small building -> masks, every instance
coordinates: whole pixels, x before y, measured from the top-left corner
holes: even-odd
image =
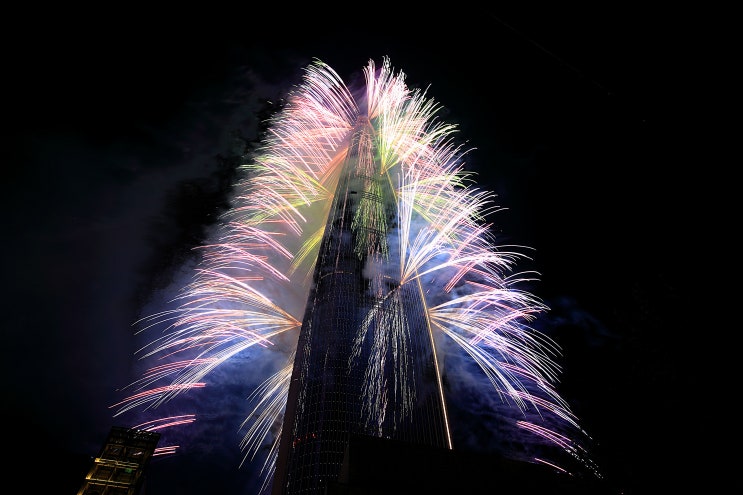
[[[152,457],[160,437],[160,433],[113,426],[105,442],[98,455],[94,460],[79,490],[76,495],[134,495],[139,493],[143,482],[145,470]]]

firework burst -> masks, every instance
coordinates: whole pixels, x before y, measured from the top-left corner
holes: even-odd
[[[452,140],[457,127],[437,120],[439,106],[422,91],[407,88],[404,73],[394,71],[386,57],[378,68],[371,60],[365,69],[365,92],[353,93],[329,66],[316,60],[306,70],[303,82],[288,95],[286,107],[270,121],[269,131],[260,149],[246,160],[231,208],[224,216],[216,240],[199,248],[201,256],[192,279],[174,300],[172,308],[138,321],[140,333],[157,326],[165,331],[138,351],[141,358],[154,365],[125,389],[129,395],[113,406],[115,417],[131,411],[153,411],[181,394],[206,386],[213,371],[252,347],[281,347],[286,357],[284,365],[257,388],[242,426],[244,461],[252,460],[265,444],[270,447],[261,468],[268,486],[274,470],[296,344],[329,211],[353,136],[359,138],[357,166],[371,176],[381,177],[392,192],[397,209],[394,237],[387,237],[389,216],[373,201],[361,201],[352,228],[364,224],[353,250],[361,255],[371,249],[399,260],[390,276],[399,287],[383,300],[388,309],[399,303],[399,291],[413,289],[420,295],[435,344],[440,384],[448,372],[445,356],[457,352],[474,364],[490,385],[479,393],[496,395],[514,414],[503,418],[529,443],[550,445],[597,473],[581,442],[586,438],[569,406],[557,393],[559,346],[529,325],[548,308],[534,295],[518,288],[537,275],[514,271],[518,261],[526,257],[524,247],[499,245],[487,220],[499,209],[492,193],[479,189],[464,168],[465,151]],[[370,364],[366,390],[366,416],[383,421],[386,387],[406,385],[404,376],[396,383],[381,381]],[[142,428],[160,429],[194,422],[194,415],[143,423]],[[379,342],[380,347],[406,344],[392,333]],[[542,453],[529,459],[558,467],[561,462]],[[398,362],[399,374],[404,375],[404,365]],[[363,340],[363,335],[348,337]]]

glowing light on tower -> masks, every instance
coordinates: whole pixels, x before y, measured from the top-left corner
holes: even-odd
[[[494,394],[515,413],[503,418],[529,442],[552,446],[560,455],[541,452],[530,460],[569,471],[565,458],[598,475],[580,440],[586,435],[555,387],[559,377],[558,346],[530,325],[547,307],[535,296],[519,287],[536,275],[514,271],[526,249],[498,244],[487,219],[499,209],[491,192],[479,189],[463,167],[466,152],[453,141],[456,126],[437,120],[438,105],[423,92],[407,88],[404,73],[394,71],[386,57],[379,68],[371,60],[365,68],[365,90],[355,94],[324,62],[316,61],[307,68],[302,83],[289,94],[285,108],[272,119],[270,130],[259,151],[246,159],[231,210],[225,213],[217,239],[204,247],[192,280],[175,299],[174,307],[144,319],[141,329],[166,328],[138,353],[154,365],[126,389],[132,393],[114,406],[116,414],[153,409],[207,385],[212,371],[253,347],[286,348],[286,364],[257,388],[243,426],[244,462],[252,461],[263,444],[271,445],[262,467],[266,489],[289,445],[318,440],[320,430],[280,431],[284,416],[311,415],[309,388],[291,388],[294,377],[306,384],[321,377],[314,371],[318,365],[318,342],[344,347],[345,368],[332,369],[336,379],[346,373],[358,393],[359,406],[354,428],[372,435],[421,439],[415,428],[416,409],[425,401],[441,429],[429,442],[451,448],[451,424],[447,413],[446,356],[456,352],[476,365],[489,384],[481,394]],[[334,327],[335,321],[310,323],[319,301],[330,294],[343,301],[323,301],[324,307],[342,304],[333,314],[337,320],[351,307],[353,324]],[[350,293],[324,292],[322,277],[345,277],[362,302],[353,302]],[[150,423],[154,429],[193,423],[194,416],[185,415]],[[421,382],[423,362],[431,376]],[[317,337],[333,327],[337,335]]]

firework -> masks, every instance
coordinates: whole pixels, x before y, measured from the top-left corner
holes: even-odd
[[[358,170],[382,180],[369,182],[365,191],[371,198],[383,194],[372,187],[391,189],[396,207],[395,236],[390,236],[389,216],[374,202],[361,200],[351,227],[359,232],[353,248],[360,258],[373,251],[395,260],[389,276],[399,288],[414,288],[421,298],[434,346],[439,384],[447,372],[446,355],[458,354],[476,366],[489,385],[481,394],[493,394],[514,413],[502,419],[521,433],[525,441],[550,445],[597,473],[581,442],[584,435],[573,413],[557,392],[559,347],[530,324],[548,309],[536,296],[519,288],[538,274],[516,271],[517,262],[526,257],[526,247],[499,245],[487,220],[499,210],[492,193],[478,188],[462,161],[467,153],[453,139],[457,127],[436,119],[440,108],[424,91],[408,89],[403,72],[395,72],[386,57],[378,68],[372,60],[365,68],[365,92],[352,92],[329,66],[316,60],[306,70],[303,82],[289,94],[285,108],[271,120],[268,134],[257,152],[246,158],[232,207],[223,217],[216,240],[199,248],[201,257],[192,279],[175,298],[173,308],[140,320],[140,332],[162,327],[166,330],[139,351],[139,356],[154,365],[126,389],[130,394],[114,406],[116,416],[135,410],[155,411],[179,395],[207,385],[213,371],[250,349],[281,348],[286,358],[284,365],[257,388],[242,426],[244,462],[252,461],[263,445],[271,446],[261,468],[267,487],[273,474],[297,341],[328,216],[354,136]],[[371,422],[385,420],[387,387],[406,388],[404,365],[392,383],[381,379],[376,365],[384,368],[384,347],[406,344],[390,333],[379,340],[379,359],[369,361],[364,413]],[[142,429],[158,429],[192,423],[195,417],[186,415],[143,424]],[[541,452],[530,460],[569,470]],[[368,329],[362,325],[358,335],[349,338],[362,342]]]

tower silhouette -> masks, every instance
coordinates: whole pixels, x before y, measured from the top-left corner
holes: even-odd
[[[245,174],[212,242],[204,247],[194,277],[177,298],[178,306],[142,319],[145,328],[165,325],[164,332],[139,350],[154,362],[131,387],[133,393],[117,404],[117,415],[136,409],[150,410],[203,386],[213,370],[243,353],[273,348],[281,358],[270,376],[255,387],[241,445],[248,458],[263,456],[261,492],[271,486],[274,495],[325,493],[344,468],[344,456],[370,439],[446,451],[452,448],[445,393],[473,390],[478,396],[494,395],[488,405],[508,443],[523,445],[513,456],[552,467],[577,463],[579,469],[596,470],[580,440],[586,434],[554,386],[559,375],[555,342],[528,325],[547,306],[519,285],[534,276],[512,270],[522,256],[518,246],[497,245],[487,217],[498,210],[491,192],[470,186],[460,149],[450,138],[456,127],[436,119],[439,106],[422,91],[409,89],[386,57],[380,68],[370,61],[364,71],[365,86],[351,90],[329,66],[318,61],[308,67],[302,84],[289,94],[284,108],[271,118],[262,145],[241,168]],[[196,414],[135,420],[159,430],[196,421]]]
[[[349,145],[319,252],[311,291],[299,338],[289,391],[273,488],[275,494],[318,493],[339,475],[344,453],[351,435],[358,434],[394,439],[427,446],[450,447],[450,440],[432,333],[425,317],[425,307],[419,284],[401,284],[399,277],[399,227],[395,196],[378,160],[368,160],[380,154],[375,147],[375,130],[372,122],[361,117]]]

